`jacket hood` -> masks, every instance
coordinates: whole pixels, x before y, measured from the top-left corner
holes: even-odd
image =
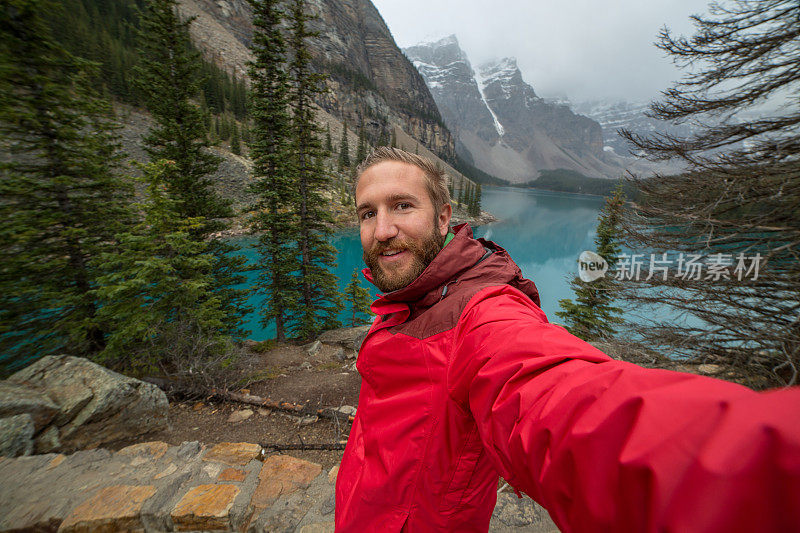
[[[490,284],[509,284],[525,294],[539,307],[540,300],[537,288],[533,282],[523,277],[521,271],[504,249],[495,243],[482,238],[474,239],[472,230],[468,223],[453,227],[454,237],[415,280],[405,287],[379,296],[378,302],[394,302],[426,307],[441,299],[446,286],[451,283],[469,281]],[[367,280],[374,283],[370,269],[366,268],[362,271]]]

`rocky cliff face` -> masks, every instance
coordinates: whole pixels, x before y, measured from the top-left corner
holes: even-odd
[[[517,150],[525,150],[529,145],[529,140],[540,130],[561,147],[579,154],[588,153],[598,155],[602,154],[602,130],[600,124],[587,117],[574,114],[567,106],[550,104],[537,96],[533,88],[525,82],[514,58],[504,58],[499,61],[481,65],[479,71],[483,92],[487,103],[491,106],[505,130],[504,141]]]
[[[422,76],[433,94],[445,122],[458,139],[460,129],[472,132],[487,142],[496,142],[498,135],[492,113],[483,98],[472,68],[466,55],[460,48],[455,37],[451,36],[432,44],[424,44],[405,49],[406,53]]]
[[[455,143],[439,114],[436,104],[422,77],[397,46],[381,16],[370,0],[310,0],[308,5],[317,18],[310,27],[320,35],[310,42],[315,70],[329,75],[328,87],[332,90],[318,102],[321,107],[352,126],[364,118],[368,132],[374,139],[396,123],[441,157],[452,159],[455,153]],[[187,15],[197,17],[192,27],[193,37],[209,57],[241,76],[245,74],[250,56],[248,48],[252,38],[252,9],[246,0],[182,0],[181,9]]]
[[[460,153],[482,170],[517,183],[537,178],[539,170],[561,168],[575,170],[587,176],[616,177],[623,173],[619,164],[603,152],[603,129],[595,120],[573,113],[568,106],[550,103],[537,96],[533,88],[525,82],[514,58],[505,58],[473,68],[454,35],[435,42],[422,44],[405,49],[431,90],[446,122],[456,136]]]
[[[627,141],[618,135],[618,130],[624,128],[640,135],[667,134],[679,137],[691,136],[695,131],[695,125],[688,123],[674,124],[648,117],[644,114],[649,110],[649,103],[645,102],[611,101],[594,100],[585,102],[567,103],[576,111],[593,119],[602,126],[604,137],[603,142],[607,150],[612,149],[617,155],[628,156],[632,148]]]

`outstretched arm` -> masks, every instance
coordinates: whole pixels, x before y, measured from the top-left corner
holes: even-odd
[[[509,286],[482,290],[466,307],[458,331],[448,384],[451,396],[472,412],[487,450],[504,478],[544,506],[563,531],[796,531],[800,529],[800,387],[759,393],[732,383],[684,373],[647,369],[612,359],[560,327],[548,323],[544,313],[522,294]]]

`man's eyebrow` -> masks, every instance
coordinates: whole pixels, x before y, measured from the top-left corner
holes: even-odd
[[[387,197],[387,202],[392,203],[392,202],[405,201],[419,202],[419,199],[415,195],[408,193],[396,193]],[[368,208],[372,205],[367,202],[363,202],[357,206],[357,211],[360,211],[364,209]]]
[[[395,202],[404,200],[408,200],[416,202],[418,201],[418,198],[412,194],[408,193],[400,193],[391,195],[386,199],[390,202]]]

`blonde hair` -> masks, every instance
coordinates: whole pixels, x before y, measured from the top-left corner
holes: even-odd
[[[423,171],[426,179],[426,189],[437,214],[443,205],[450,205],[450,196],[447,184],[446,173],[435,163],[430,159],[395,148],[382,146],[374,149],[358,166],[356,170],[356,178],[353,188],[353,194],[355,198],[355,189],[362,174],[369,168],[379,163],[387,161],[397,161],[413,165]]]

